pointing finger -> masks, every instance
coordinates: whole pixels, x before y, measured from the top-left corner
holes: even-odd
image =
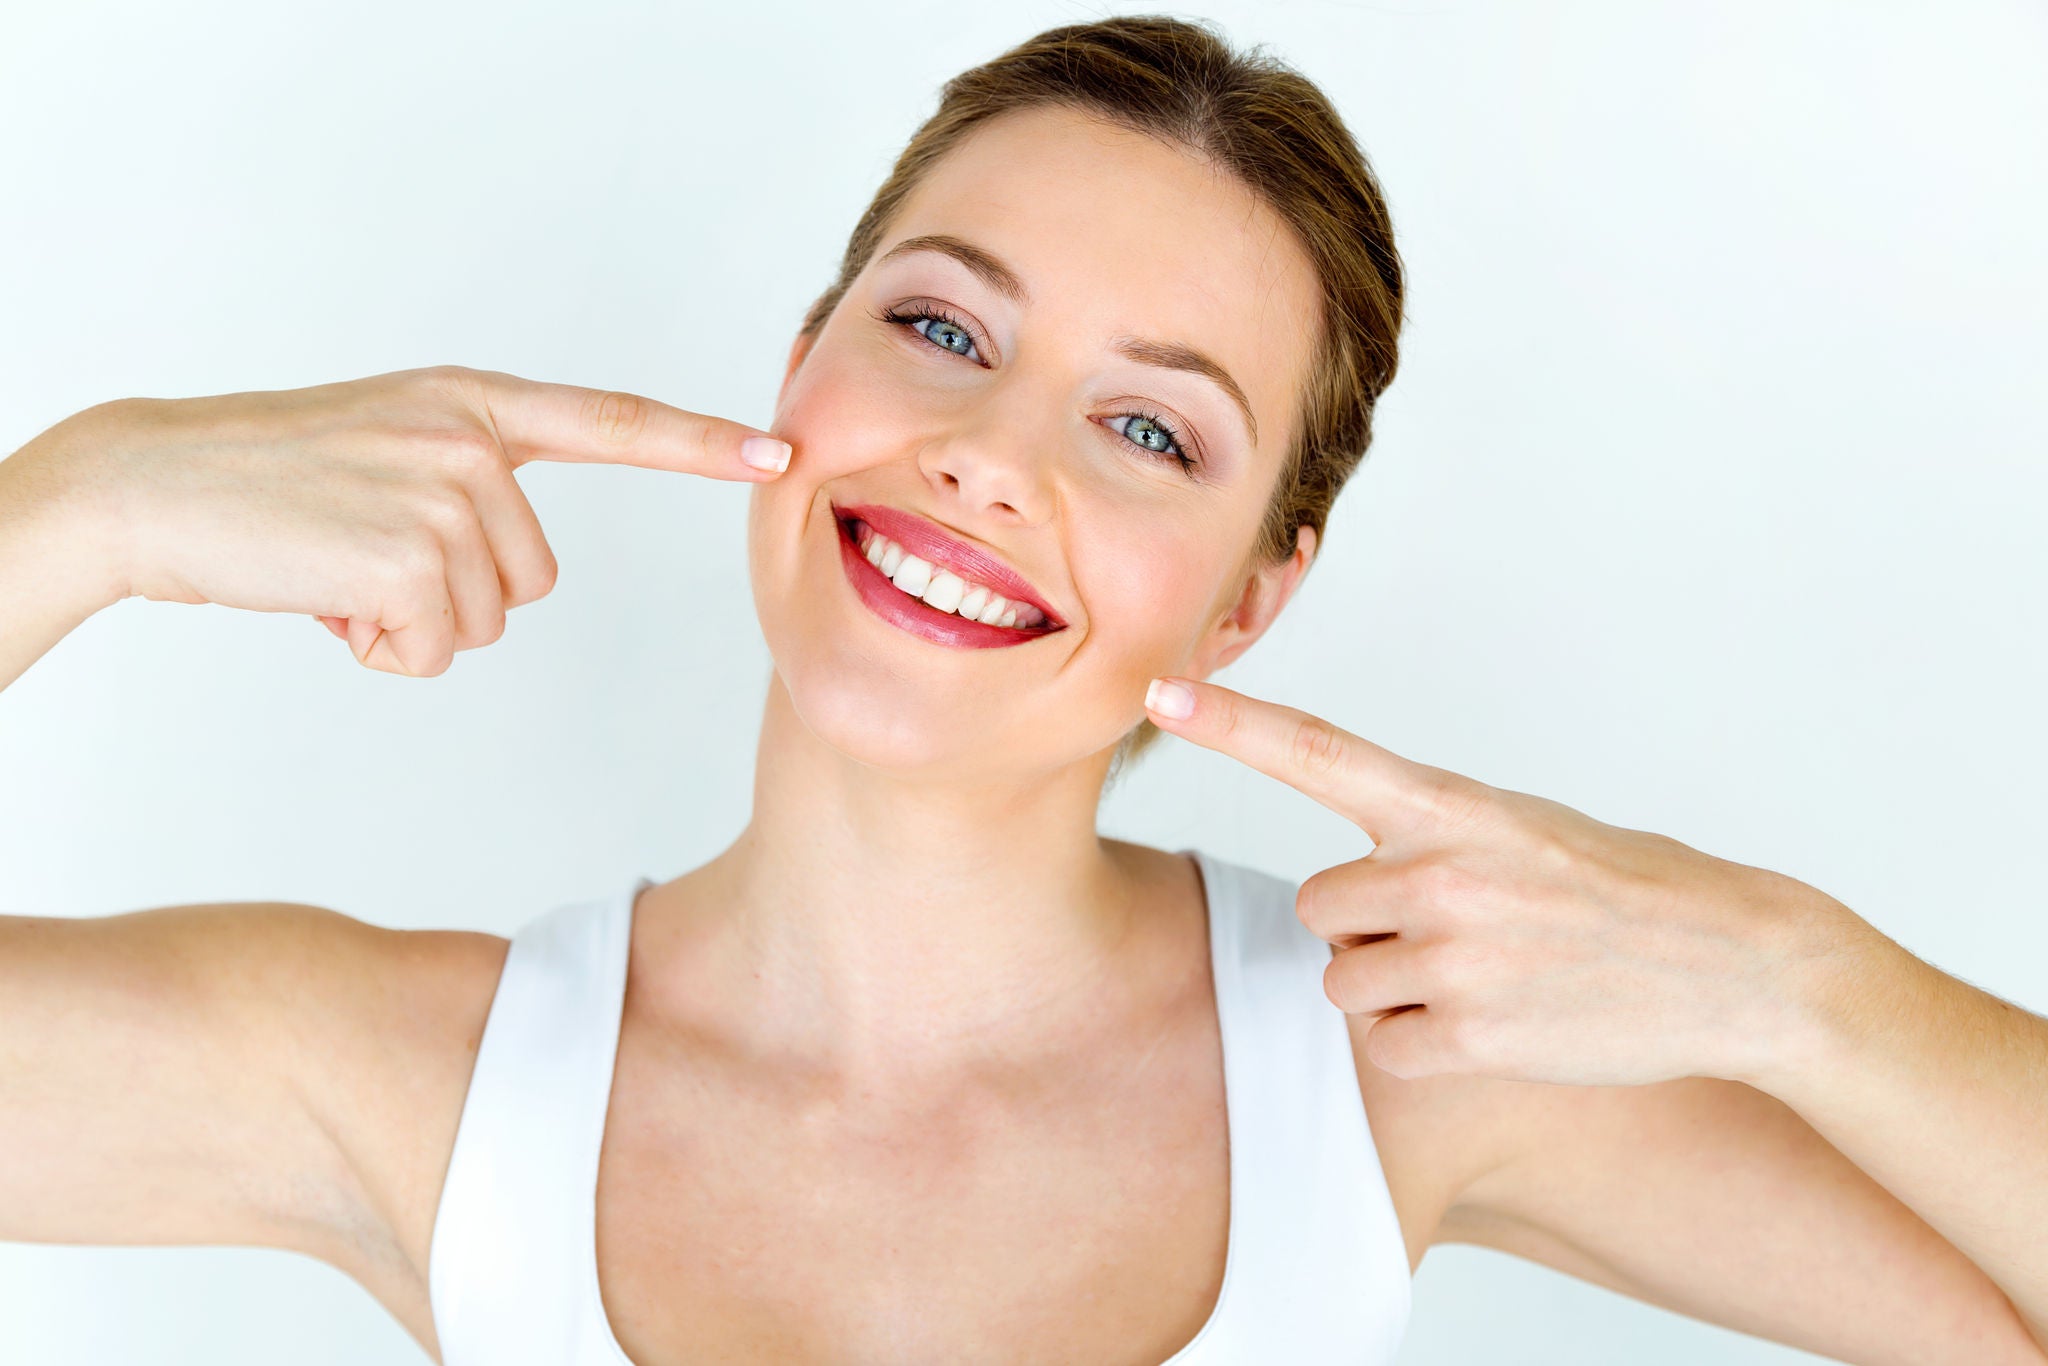
[[[1210,683],[1177,678],[1154,680],[1147,698],[1148,714],[1160,728],[1236,759],[1291,786],[1358,825],[1379,846],[1387,837],[1421,833],[1433,825],[1444,781],[1471,782],[1450,773],[1411,761],[1302,710],[1254,698]],[[1173,702],[1173,686],[1185,689],[1191,702],[1187,715],[1178,717],[1161,708]]]
[[[787,468],[790,444],[744,424],[691,412],[634,394],[533,381],[501,372],[449,368],[444,377],[488,419],[514,468],[532,460],[622,464],[691,473],[727,480],[764,482]]]

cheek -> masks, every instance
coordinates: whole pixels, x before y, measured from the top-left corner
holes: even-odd
[[[784,389],[768,430],[792,443],[795,453],[790,468],[778,479],[753,485],[749,502],[749,535],[757,557],[754,566],[757,583],[766,569],[757,556],[778,545],[795,556],[798,527],[823,506],[822,489],[845,476],[884,463],[902,452],[910,438],[915,406],[901,400],[876,381],[871,367],[861,372],[834,353],[827,339],[820,342]]]
[[[1210,623],[1206,619],[1218,585],[1191,568],[1207,565],[1214,551],[1189,527],[1139,526],[1126,508],[1121,515],[1110,509],[1089,525],[1076,524],[1072,541],[1081,560],[1075,567],[1082,597],[1089,604],[1090,646],[1114,658],[1119,673],[1151,675],[1176,668],[1187,657]]]
[[[878,463],[891,451],[900,451],[914,427],[918,408],[871,366],[858,368],[820,345],[792,380],[777,409],[772,430],[792,443],[798,453],[789,473],[803,473],[803,482],[816,485],[842,474]],[[788,482],[780,479],[762,487]]]

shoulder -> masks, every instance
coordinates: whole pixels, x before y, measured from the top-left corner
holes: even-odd
[[[302,1061],[317,1062],[338,1090],[363,1083],[358,1073],[404,1054],[407,1064],[418,1065],[417,1047],[473,1052],[511,941],[489,933],[444,929],[400,930],[318,906],[278,903],[258,906],[191,908],[198,911],[239,912],[226,966],[241,969],[245,993],[268,1006],[263,1024],[278,1047],[296,1052]],[[354,1124],[341,1103],[366,1096],[326,1097],[332,1119],[345,1131]]]
[[[326,907],[301,903],[252,901],[182,905],[68,922],[68,951],[92,960],[183,1013],[200,1013],[222,1028],[233,1028],[285,1073],[298,1078],[312,1099],[331,1081],[344,1090],[352,1075],[341,1064],[370,1060],[397,1040],[422,1041],[459,1028],[488,1004],[509,940],[468,931],[391,929]],[[326,1104],[345,1123],[334,1099]]]

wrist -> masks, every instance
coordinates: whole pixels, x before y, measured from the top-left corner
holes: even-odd
[[[97,476],[94,457],[109,441],[105,411],[113,405],[101,405],[64,419],[0,462],[0,527],[18,550],[33,558],[42,578],[83,618],[131,595],[117,495],[110,482]]]
[[[1848,907],[1805,884],[1796,910],[1787,916],[1776,993],[1778,1027],[1761,1044],[1742,1081],[1790,1102],[1801,1088],[1843,1070],[1881,1034],[1887,1019],[1896,1018],[1916,988],[1916,973],[1926,966]]]

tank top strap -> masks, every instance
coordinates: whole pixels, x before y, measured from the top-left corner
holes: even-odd
[[[634,900],[651,879],[642,878],[625,893],[558,906],[521,925],[512,938],[481,1039],[435,1218],[429,1253],[429,1302],[444,1366],[560,1366],[592,1359],[590,1343],[603,1340],[604,1324],[589,1322],[595,1287],[595,1200],[599,1159],[619,1038]]]
[[[1408,1319],[1412,1286],[1405,1246],[1361,1098],[1344,1015],[1326,997],[1322,979],[1332,951],[1303,925],[1293,908],[1298,883],[1194,850],[1205,881],[1225,1078],[1231,1172],[1230,1231],[1224,1285],[1212,1320],[1171,1362],[1172,1366],[1213,1366],[1248,1361],[1342,1362],[1370,1366],[1393,1362]]]

